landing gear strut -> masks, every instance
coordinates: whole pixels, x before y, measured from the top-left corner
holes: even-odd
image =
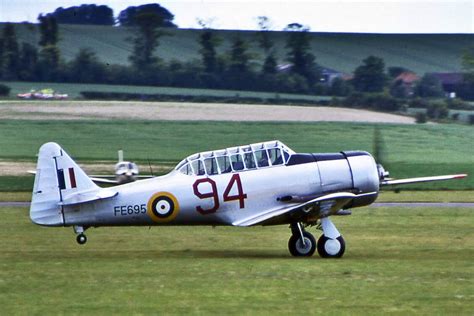
[[[330,219],[327,217],[321,219],[321,223],[323,234],[318,240],[318,244],[317,246],[319,255],[323,258],[338,258],[342,257],[345,251],[345,242],[342,236],[337,229]]]
[[[288,246],[290,253],[294,256],[311,256],[314,254],[316,247],[316,241],[313,235],[305,230],[300,223],[295,223],[291,225],[292,235],[289,240]]]
[[[74,230],[77,236],[76,235],[76,240],[78,244],[82,245],[86,243],[87,242],[87,238],[85,234],[84,235],[85,228],[82,226],[74,226]]]
[[[288,245],[290,253],[294,256],[312,256],[317,248],[319,255],[323,258],[338,258],[342,257],[345,251],[345,241],[330,219],[326,217],[321,219],[321,225],[323,232],[317,243],[313,235],[309,232],[305,231],[301,223],[295,223],[291,224],[292,235],[289,240]]]

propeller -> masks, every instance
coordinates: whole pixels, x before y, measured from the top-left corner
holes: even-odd
[[[384,169],[383,164],[383,159],[385,158],[384,149],[384,144],[379,125],[374,128],[373,143],[373,156],[377,164],[377,168],[379,177],[381,183],[385,180],[390,180],[389,176],[389,172]]]

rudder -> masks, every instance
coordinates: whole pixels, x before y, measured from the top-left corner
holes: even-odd
[[[84,192],[100,190],[85,173],[58,144],[52,142],[42,145],[39,151],[36,173],[32,196],[32,200],[30,208],[30,217],[33,222],[40,225],[51,226],[64,226],[64,218],[62,201],[78,192]]]

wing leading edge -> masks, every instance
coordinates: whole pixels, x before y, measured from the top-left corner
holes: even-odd
[[[437,181],[455,179],[459,179],[463,178],[467,176],[467,174],[459,174],[455,175],[445,175],[441,176],[419,177],[415,178],[399,179],[392,179],[382,180],[380,184],[383,185],[391,185],[406,184],[415,183],[426,182]]]
[[[306,213],[310,212],[312,207],[318,205],[321,216],[328,216],[340,210],[353,199],[359,196],[377,194],[377,192],[366,193],[361,195],[357,195],[349,192],[342,192],[340,193],[333,193],[321,196],[302,203],[294,203],[280,207],[264,211],[246,218],[236,220],[231,224],[235,226],[250,226],[258,224],[263,224],[266,222],[279,216],[288,215],[300,210]]]

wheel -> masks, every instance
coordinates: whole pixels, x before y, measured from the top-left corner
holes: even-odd
[[[293,256],[311,256],[314,254],[316,247],[316,241],[314,237],[311,233],[304,231],[303,233],[305,244],[302,242],[300,234],[295,234],[291,236],[288,243],[288,247],[290,252]]]
[[[323,258],[338,258],[342,257],[345,251],[345,242],[342,236],[337,237],[336,239],[332,239],[322,234],[318,241],[317,246],[318,251],[319,255]]]
[[[81,245],[86,243],[87,242],[87,238],[86,235],[82,234],[78,234],[80,235],[77,235],[76,240],[80,245],[81,243]]]

